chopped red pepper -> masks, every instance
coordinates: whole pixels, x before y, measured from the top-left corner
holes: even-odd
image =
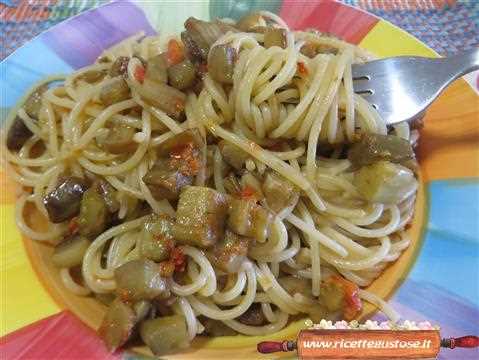
[[[134,74],[135,79],[141,83],[143,83],[145,78],[145,73],[146,71],[144,67],[139,65],[135,67]]]
[[[256,195],[256,190],[250,186],[245,186],[239,193],[239,197],[242,199],[250,199],[255,197]]]
[[[173,148],[170,153],[171,165],[179,169],[182,174],[186,176],[192,176],[196,175],[199,171],[200,167],[199,152],[196,146],[192,143],[188,143],[179,145]]]
[[[175,267],[174,263],[170,260],[166,260],[168,261],[163,261],[159,263],[159,271],[161,276],[164,277],[170,277],[172,276],[174,271],[175,271]]]
[[[184,60],[184,54],[183,49],[181,45],[177,40],[173,39],[170,39],[168,43],[167,58],[169,66],[171,66],[179,63]]]
[[[361,300],[359,296],[359,289],[357,285],[350,281],[340,276],[332,276],[329,280],[336,283],[341,286],[344,292],[344,304],[343,315],[346,320],[351,320],[357,316],[362,308],[362,304]]]
[[[303,62],[298,62],[297,65],[298,72],[303,75],[307,75],[308,74],[308,70],[306,66]]]
[[[71,235],[75,235],[79,230],[78,218],[76,217],[75,217],[71,219],[68,225],[68,233]]]
[[[175,271],[182,272],[185,270],[186,264],[186,259],[184,254],[180,248],[176,247],[171,251],[170,256],[170,260],[174,265]]]

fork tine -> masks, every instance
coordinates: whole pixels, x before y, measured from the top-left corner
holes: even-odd
[[[372,84],[370,80],[366,79],[359,79],[357,80],[353,80],[353,86],[354,92],[359,93],[364,96],[371,95],[375,92],[373,91],[372,87]]]
[[[358,79],[365,78],[370,79],[370,75],[371,71],[370,67],[370,63],[366,63],[362,64],[354,64],[352,67],[352,75],[353,79]]]

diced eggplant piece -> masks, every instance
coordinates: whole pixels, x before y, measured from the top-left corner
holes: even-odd
[[[342,310],[343,308],[345,296],[343,288],[339,284],[330,281],[326,281],[321,284],[321,289],[320,294],[318,298],[321,304],[330,312],[336,312]]]
[[[270,227],[274,217],[272,213],[255,203],[255,200],[251,199],[231,199],[228,211],[228,227],[233,231],[238,234],[256,239],[260,242],[264,242],[269,235]]]
[[[264,36],[264,47],[269,48],[273,46],[276,46],[285,49],[287,45],[286,30],[287,29],[276,28],[272,28],[270,27],[265,31]]]
[[[205,334],[214,337],[228,336],[232,336],[237,335],[237,332],[226,325],[221,321],[215,320],[214,320],[210,318],[203,317],[200,321],[205,328],[204,333]]]
[[[314,58],[317,54],[317,48],[315,44],[310,42],[306,42],[301,48],[300,52],[304,55],[310,58]]]
[[[197,129],[188,129],[178,134],[167,140],[161,144],[157,148],[157,153],[159,157],[163,157],[178,156],[178,153],[186,147],[191,145],[196,148],[200,149],[206,145],[204,140]]]
[[[252,230],[249,236],[254,238],[260,242],[264,242],[268,238],[270,231],[270,227],[274,217],[272,213],[260,206],[257,206],[254,210],[253,217]]]
[[[234,65],[237,57],[236,49],[228,45],[215,45],[211,50],[208,59],[208,71],[212,78],[217,81],[226,84],[233,84]]]
[[[102,196],[97,191],[96,187],[92,187],[83,194],[81,202],[80,211],[78,219],[79,233],[85,237],[94,238],[107,228],[108,216],[109,215],[107,206]]]
[[[259,22],[262,17],[259,13],[253,12],[254,13],[249,13],[241,18],[236,24],[236,27],[242,31],[247,32],[251,31],[254,27],[258,26]]]
[[[145,320],[140,327],[140,334],[143,341],[151,350],[157,356],[163,355],[183,349],[189,348],[189,338],[187,330],[186,321],[184,317],[179,315],[174,315]]]
[[[373,164],[362,167],[355,175],[354,182],[359,192],[366,200],[377,203],[390,204],[396,204],[403,200],[417,190],[417,181],[412,171],[402,165],[396,164],[386,161],[380,161]]]
[[[182,90],[186,89],[190,87],[195,83],[196,77],[196,70],[193,64],[187,58],[181,62],[177,64],[173,65],[168,68],[168,77],[170,85],[177,89]]]
[[[26,113],[32,118],[38,120],[39,114],[40,108],[41,110],[42,98],[43,94],[48,90],[48,86],[49,85],[45,84],[36,89],[27,99],[24,104],[23,107]]]
[[[164,199],[173,200],[177,199],[182,188],[193,183],[193,176],[184,175],[169,159],[159,159],[155,164],[153,168],[148,171],[143,178],[143,180],[149,189],[155,199],[159,200]]]
[[[50,221],[54,223],[60,223],[70,219],[79,214],[81,201],[83,194],[88,188],[86,181],[81,178],[72,176],[64,179],[59,183],[55,189],[44,197],[43,202],[47,210]]]
[[[20,117],[17,116],[13,122],[11,126],[8,131],[6,144],[8,149],[12,151],[19,151],[26,142],[33,134]]]
[[[238,235],[232,232],[227,230],[222,241],[214,245],[213,249],[209,255],[210,260],[213,266],[226,273],[237,273],[245,260],[247,255],[249,245],[252,240]]]
[[[174,237],[180,243],[201,247],[209,247],[215,244],[224,235],[224,225],[228,207],[227,200],[224,194],[222,194],[210,188],[195,186],[188,186],[183,189],[180,195],[177,210],[177,221],[173,228]]]
[[[104,135],[96,137],[96,141],[99,147],[106,150],[111,153],[116,154],[131,153],[135,151],[137,144],[133,139],[136,132],[134,128],[123,124],[117,124],[108,129],[108,131]]]
[[[203,53],[202,49],[197,45],[193,39],[193,38],[187,31],[183,31],[181,34],[181,39],[184,45],[187,50],[187,54],[195,61],[203,61],[202,57]]]
[[[184,24],[186,30],[187,36],[182,35],[182,39],[185,45],[185,46],[192,56],[203,60],[207,59],[210,48],[210,46],[226,32],[224,28],[215,22],[208,22],[196,19],[193,17],[189,17]]]
[[[167,83],[168,79],[168,64],[166,54],[162,53],[152,58],[148,62],[145,77],[153,81],[161,83]]]
[[[141,257],[150,259],[154,261],[159,262],[166,260],[170,257],[170,253],[175,244],[172,231],[173,223],[172,219],[166,215],[159,215],[153,214],[145,220],[139,243],[139,251]]]
[[[124,344],[125,344],[131,335],[136,321],[136,316],[132,308],[117,298],[109,307],[106,313],[102,323],[98,331],[101,338],[110,352],[113,352]]]
[[[150,302],[145,300],[142,300],[137,302],[133,305],[133,309],[135,313],[136,317],[136,321],[139,322],[143,320],[148,314],[152,306]]]
[[[103,86],[100,91],[100,100],[104,106],[108,106],[126,100],[130,98],[130,89],[126,81],[122,78],[116,78],[114,81]]]
[[[240,235],[247,236],[251,235],[251,231],[252,227],[254,210],[257,206],[254,200],[247,200],[231,198],[230,205],[228,211],[228,218],[227,223],[229,228],[236,233]]]
[[[125,75],[127,71],[128,65],[130,59],[131,58],[123,56],[119,56],[112,65],[109,71],[109,76],[114,77]]]
[[[91,243],[86,237],[82,236],[75,236],[65,240],[59,244],[55,247],[54,252],[52,256],[52,261],[54,265],[60,268],[69,268],[81,265],[83,260],[84,255]]]
[[[299,193],[297,189],[293,184],[283,177],[275,172],[272,171],[267,173],[262,188],[264,194],[269,208],[276,213],[278,213],[285,208],[291,206],[297,197]]]
[[[167,298],[170,294],[166,281],[160,276],[158,264],[148,259],[140,259],[128,262],[115,269],[114,273],[117,286],[117,293],[122,300],[129,301],[150,300],[158,297],[163,298]]]
[[[150,103],[174,118],[177,120],[184,111],[186,99],[186,95],[182,92],[169,85],[153,81],[145,77],[143,84],[135,86],[135,90],[137,90],[141,97],[142,97]]]
[[[297,293],[310,297],[312,294],[311,282],[305,278],[301,278],[293,276],[284,276],[279,278],[278,277],[278,282],[283,288],[287,292],[292,296]]]
[[[238,147],[224,140],[221,140],[218,145],[224,160],[227,163],[237,170],[241,170],[244,166],[246,160],[250,158],[249,154],[244,151]]]
[[[255,303],[249,307],[249,309],[236,319],[241,323],[251,326],[261,326],[265,324],[266,323],[266,319],[262,310],[259,304]]]
[[[400,163],[414,158],[414,153],[411,144],[406,140],[397,136],[393,135],[363,134],[359,142],[354,143],[348,151],[348,159],[356,166],[360,166],[369,165],[382,160],[389,161],[395,163]]]
[[[230,173],[224,180],[224,186],[228,194],[233,195],[237,194],[241,192],[241,185],[240,183],[233,173]]]
[[[117,192],[113,186],[109,182],[102,180],[98,180],[94,185],[97,191],[103,198],[108,209],[110,213],[114,213],[119,210],[120,205],[117,199]]]

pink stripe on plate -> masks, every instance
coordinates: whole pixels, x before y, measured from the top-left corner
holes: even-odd
[[[66,311],[42,320],[27,326],[8,335],[0,339],[0,353],[2,357],[9,360],[30,359],[46,359],[50,360],[61,359],[86,359],[93,360],[97,359],[108,360],[117,360],[121,358],[120,353],[110,354],[105,347],[95,331],[86,326],[70,312]]]
[[[300,29],[315,28],[322,32],[328,33],[354,44],[358,44],[374,26],[380,19],[363,11],[347,5],[331,0],[303,1],[305,0],[285,0],[282,5],[280,12],[280,16],[294,29]]]

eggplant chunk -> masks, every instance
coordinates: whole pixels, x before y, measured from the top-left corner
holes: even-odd
[[[354,182],[359,192],[366,200],[377,203],[390,204],[397,204],[415,192],[417,188],[417,181],[412,171],[404,166],[386,161],[380,161],[373,164],[362,167],[355,175]]]
[[[236,27],[242,31],[247,32],[251,31],[253,29],[259,25],[259,21],[260,21],[262,17],[259,13],[255,12],[251,12],[253,13],[249,13],[244,16],[236,23]]]
[[[151,80],[162,83],[167,83],[168,79],[168,66],[167,59],[165,54],[159,54],[148,61],[145,77]]]
[[[156,82],[146,77],[142,85],[134,85],[140,96],[149,102],[149,103],[163,111],[176,119],[180,118],[180,116],[184,111],[186,99],[186,95],[182,92],[173,87],[163,83]]]
[[[109,211],[111,213],[118,211],[120,206],[119,202],[116,197],[117,193],[115,189],[111,184],[103,180],[95,182],[94,186],[99,194],[102,196]]]
[[[48,90],[48,85],[45,84],[36,89],[27,99],[24,104],[23,107],[26,113],[32,118],[38,120],[40,108],[41,108],[43,94]]]
[[[133,309],[135,313],[137,322],[142,321],[148,314],[151,308],[151,304],[150,302],[145,300],[142,300],[137,302],[133,305]]]
[[[140,325],[140,335],[145,344],[148,346],[155,355],[162,355],[166,354],[189,347],[189,340],[185,318],[179,315],[175,315],[146,320]]]
[[[196,19],[193,17],[189,17],[184,24],[186,31],[185,35],[182,32],[182,40],[187,50],[193,57],[204,60],[207,59],[210,46],[226,32],[226,28],[215,22],[208,22]]]
[[[163,157],[167,156],[168,157],[172,155],[172,153],[175,157],[179,150],[191,145],[199,149],[206,145],[198,130],[196,129],[188,129],[170,138],[164,142],[160,144],[157,148],[157,152],[158,156]]]
[[[266,323],[266,319],[261,308],[259,304],[254,304],[249,307],[249,309],[236,319],[240,322],[246,325],[253,326],[261,326],[265,324]]]
[[[238,147],[223,140],[218,143],[218,145],[224,160],[228,164],[237,170],[241,170],[244,166],[246,160],[250,158],[249,154],[244,151]]]
[[[181,62],[177,64],[173,65],[168,68],[168,77],[170,85],[177,89],[182,90],[186,89],[192,86],[196,79],[196,70],[193,64],[187,58]]]
[[[295,276],[285,276],[278,278],[278,282],[283,288],[286,292],[293,296],[297,293],[301,294],[305,296],[312,296],[311,282],[306,279],[294,277]]]
[[[115,60],[115,61],[110,68],[109,73],[110,77],[115,77],[124,75],[127,71],[128,64],[130,59],[129,57],[121,56]]]
[[[227,336],[232,336],[237,335],[237,332],[226,325],[221,321],[210,319],[212,318],[206,318],[205,316],[204,320],[202,317],[201,322],[205,328],[204,334],[214,337]]]
[[[102,196],[97,191],[95,187],[90,187],[83,195],[81,202],[79,217],[78,216],[79,233],[84,236],[92,238],[95,237],[106,229],[108,218],[108,208]]]
[[[268,172],[263,183],[262,188],[263,192],[265,196],[268,207],[276,213],[278,213],[285,208],[291,206],[297,198],[299,193],[296,187],[290,182],[278,174],[274,172]]]
[[[285,29],[275,28],[267,28],[267,29],[264,34],[264,47],[269,48],[273,46],[277,46],[281,48],[285,49],[287,45],[286,40],[286,31]]]
[[[117,298],[112,302],[107,311],[98,332],[110,353],[114,351],[123,345],[128,340],[132,333],[137,318],[132,308]]]
[[[83,260],[84,255],[91,243],[86,237],[82,236],[76,236],[69,238],[59,244],[55,247],[54,252],[52,256],[52,261],[54,265],[60,268],[69,268],[81,265]]]
[[[17,116],[13,122],[11,126],[8,131],[6,144],[8,149],[12,151],[17,151],[21,149],[26,142],[33,134],[20,117]]]
[[[224,225],[228,207],[226,196],[208,187],[188,186],[181,191],[177,209],[177,221],[173,228],[173,232],[176,239],[179,243],[201,247],[209,247],[216,243],[224,235]]]
[[[330,312],[335,312],[339,311],[343,309],[344,299],[345,299],[345,295],[344,291],[342,287],[336,283],[329,281],[321,283],[321,290],[319,298],[320,303]]]
[[[228,227],[233,231],[241,235],[254,238],[260,242],[264,242],[269,235],[270,227],[274,217],[271,212],[256,204],[254,200],[246,199],[232,199],[228,211]]]
[[[361,138],[359,142],[354,143],[348,151],[348,158],[354,165],[359,166],[369,165],[382,160],[389,161],[395,163],[400,163],[414,158],[414,153],[411,144],[406,140],[394,135],[364,134]]]
[[[208,57],[208,71],[212,78],[217,81],[226,84],[233,84],[234,65],[237,57],[236,49],[230,46],[226,45],[217,45],[212,48]]]
[[[175,244],[172,231],[173,223],[172,219],[165,215],[151,215],[144,223],[139,243],[139,249],[141,257],[150,259],[154,261],[159,262],[166,260],[170,257],[170,253]]]
[[[160,159],[155,163],[154,167],[147,172],[143,178],[143,180],[149,189],[155,199],[159,200],[164,199],[173,200],[177,199],[182,188],[193,183],[193,177],[191,176],[185,175],[172,164],[170,160]]]
[[[226,273],[237,273],[245,260],[247,255],[249,245],[252,240],[238,235],[232,232],[227,230],[222,241],[214,245],[209,257],[214,267],[215,267]]]
[[[88,186],[84,179],[72,176],[65,179],[60,182],[55,189],[44,197],[43,202],[47,210],[50,221],[54,223],[59,223],[71,219],[79,213],[83,193],[87,190]]]
[[[108,129],[107,133],[101,136],[96,136],[96,141],[99,147],[106,150],[111,153],[118,154],[131,153],[135,151],[137,144],[133,139],[136,132],[134,128],[123,124],[118,124]]]
[[[150,300],[157,297],[162,298],[167,298],[170,294],[166,281],[160,276],[158,264],[146,259],[141,259],[128,262],[116,268],[114,273],[117,286],[117,293],[122,300],[129,301]]]
[[[122,78],[116,78],[114,81],[103,86],[100,91],[100,97],[99,95],[100,100],[105,106],[109,106],[116,103],[126,100],[130,97],[130,89],[126,81]]]

